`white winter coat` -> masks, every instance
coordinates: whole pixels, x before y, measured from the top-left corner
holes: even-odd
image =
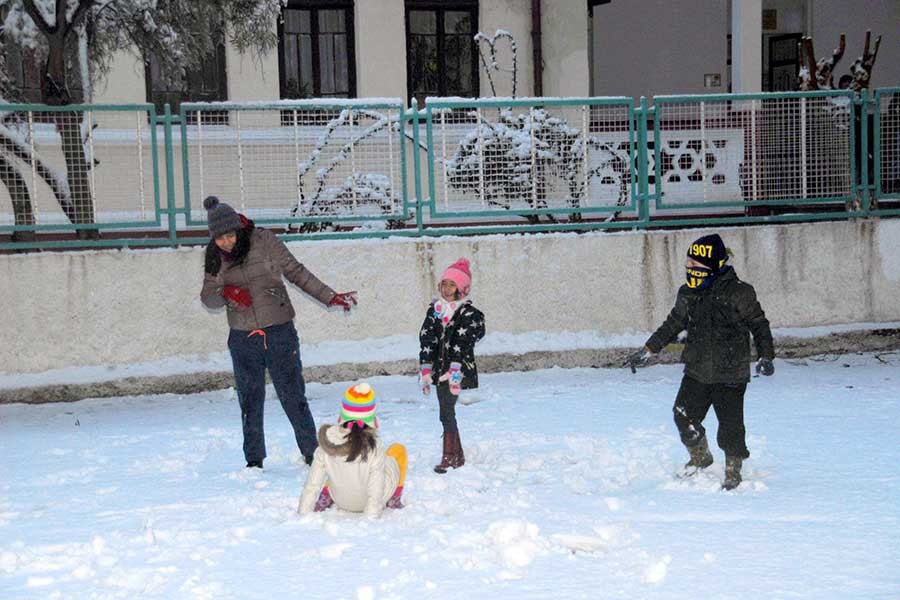
[[[380,516],[388,499],[392,496],[399,482],[400,474],[399,465],[394,458],[385,455],[383,446],[374,430],[369,430],[376,440],[376,447],[369,452],[366,461],[358,457],[352,462],[345,461],[349,454],[348,429],[338,425],[323,425],[318,432],[319,446],[315,452],[310,471],[299,501],[299,513],[312,513],[322,487],[327,483],[332,499],[339,508],[353,512],[362,512],[371,517]]]

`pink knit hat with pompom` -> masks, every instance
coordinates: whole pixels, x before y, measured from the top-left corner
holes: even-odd
[[[468,296],[471,286],[471,281],[470,262],[465,258],[460,258],[446,269],[441,276],[441,281],[448,280],[453,281],[463,296]]]

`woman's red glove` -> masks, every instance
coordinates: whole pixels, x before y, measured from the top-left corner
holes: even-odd
[[[223,295],[226,299],[243,308],[249,308],[252,304],[252,298],[248,290],[244,288],[236,286],[226,285],[223,289]]]
[[[352,292],[340,293],[336,293],[326,306],[333,307],[341,307],[345,312],[349,312],[353,307],[357,305],[356,291],[350,291]]]

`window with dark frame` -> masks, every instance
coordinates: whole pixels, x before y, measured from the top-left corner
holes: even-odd
[[[447,96],[476,97],[479,93],[478,58],[474,37],[478,31],[478,1],[468,1],[406,0],[408,98],[417,98],[420,107],[427,96]]]
[[[352,98],[356,96],[356,81],[354,31],[354,0],[290,0],[282,10],[282,18],[278,25],[280,98],[285,99],[326,98]],[[335,116],[334,111],[325,111],[314,116],[282,110],[282,125],[292,125],[296,116],[299,123],[327,121]]]
[[[217,45],[216,51],[207,56],[198,68],[188,70],[184,73],[168,73],[152,54],[145,59],[145,72],[147,95],[147,100],[155,105],[158,114],[163,114],[165,104],[169,103],[173,113],[180,111],[180,105],[185,102],[210,102],[227,100],[227,87],[225,47],[224,40]],[[228,111],[204,111],[200,113],[203,124],[228,124]],[[191,111],[187,115],[187,124],[196,124],[198,112]]]

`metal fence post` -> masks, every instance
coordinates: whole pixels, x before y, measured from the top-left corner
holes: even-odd
[[[640,99],[640,107],[635,110],[638,125],[637,154],[638,194],[638,214],[640,226],[646,226],[649,222],[649,175],[647,122],[648,110],[647,98],[643,95]]]
[[[867,88],[860,91],[858,107],[860,119],[860,154],[858,162],[860,170],[860,179],[861,183],[860,187],[862,199],[861,208],[864,214],[868,214],[871,208],[871,203],[869,173],[870,160],[869,159],[869,138],[868,134],[869,114],[869,105],[870,101]]]
[[[420,140],[419,125],[419,115],[417,98],[411,99],[411,106],[413,130],[413,150],[414,180],[414,188],[416,196],[416,224],[417,232],[421,233],[423,229],[423,219],[422,217],[423,205],[421,179],[421,159],[419,149]]]
[[[173,117],[170,104],[166,103],[164,109],[164,139],[166,180],[167,202],[167,209],[169,240],[174,243],[177,239],[176,222],[176,199],[175,194],[174,171],[173,145],[172,128],[173,119],[178,117]]]

